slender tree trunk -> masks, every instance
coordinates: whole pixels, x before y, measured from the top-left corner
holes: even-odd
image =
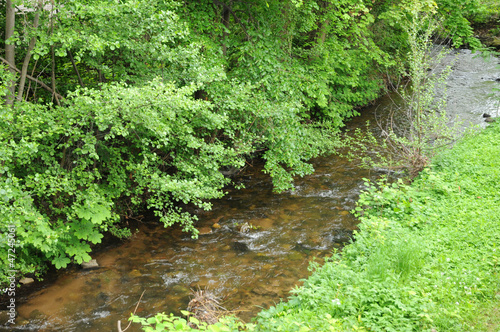
[[[55,47],[53,44],[51,47],[52,73],[51,76],[52,89],[53,91],[52,98],[56,100],[57,105],[61,106],[56,90],[56,81],[55,74],[56,70],[55,55]],[[53,36],[54,26],[55,4],[55,0],[51,0],[52,7],[50,15],[50,32]],[[44,0],[40,0],[38,1],[42,1]]]
[[[35,46],[36,41],[36,37],[34,35],[30,41],[23,63],[21,71],[21,75],[18,89],[17,98],[18,102],[23,100],[24,89],[26,81],[29,63],[31,58],[31,53]],[[40,14],[39,12],[43,6],[43,2],[40,0],[38,4],[37,12],[36,12],[33,23],[33,28],[34,32],[38,27]]]
[[[308,61],[314,61],[320,58],[321,56],[322,49],[326,40],[328,33],[329,28],[331,21],[330,19],[326,18],[322,22],[318,22],[318,28],[315,33],[316,42],[313,47],[312,52],[308,57]],[[317,4],[321,7],[321,11],[320,20],[324,16],[328,15],[330,8],[331,4],[325,1],[321,1]]]
[[[56,91],[56,87],[55,70],[56,69],[55,62],[54,46],[51,47],[52,66],[52,70],[51,79],[53,94],[52,93],[53,99],[57,100],[56,101],[56,104],[60,106],[61,105],[59,100],[58,95]]]
[[[31,76],[34,76],[35,70],[37,65],[38,59],[34,64],[32,69]],[[29,81],[27,89],[28,93],[27,91],[27,95],[30,90],[31,92],[31,87],[32,81],[30,78]],[[36,90],[33,91],[34,95],[36,94]]]
[[[13,4],[11,0],[6,0],[6,19],[5,40],[7,40],[13,35],[15,27],[15,13]],[[5,57],[7,61],[11,64],[15,66],[15,45],[8,45],[6,42],[5,47]],[[14,101],[15,95],[15,85],[13,81],[8,89],[10,90],[6,97],[5,103],[8,105],[12,105]],[[9,71],[14,74],[17,71],[9,65]]]
[[[228,34],[227,31],[229,29],[230,9],[232,5],[232,1],[227,5],[223,4],[222,24],[223,22],[224,27],[225,27],[223,32],[222,41],[223,55],[226,56],[227,54],[227,46],[225,42]]]
[[[78,67],[77,69],[76,64],[75,62],[71,51],[68,51],[69,56],[74,70],[78,78],[78,79],[80,86],[84,87],[84,84],[79,72]],[[163,71],[163,66],[162,69]]]
[[[330,21],[329,19],[328,19],[324,21],[319,31],[317,42],[318,45],[323,45],[326,39],[327,32],[329,27]]]

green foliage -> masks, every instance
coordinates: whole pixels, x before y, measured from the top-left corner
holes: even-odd
[[[77,263],[89,260],[90,244],[100,243],[104,232],[113,230],[113,223],[119,220],[119,215],[127,215],[138,209],[148,207],[154,209],[166,226],[179,222],[185,230],[194,232],[193,217],[179,209],[178,203],[190,203],[206,209],[211,207],[205,200],[222,196],[222,187],[229,182],[218,170],[224,166],[241,166],[242,162],[238,152],[218,140],[209,140],[211,131],[221,129],[227,121],[227,117],[211,111],[212,106],[207,102],[190,98],[195,86],[177,89],[171,84],[154,81],[147,86],[135,88],[118,85],[107,85],[98,90],[78,90],[68,98],[64,107],[51,108],[25,103],[17,103],[14,108],[5,108],[2,114],[1,182],[5,192],[3,214],[6,219],[3,224],[16,223],[18,241],[33,255],[40,252],[58,267],[65,267],[72,257]]]
[[[404,8],[403,15],[399,15],[399,19],[406,21],[402,28],[407,35],[408,51],[405,58],[408,62],[408,66],[400,68],[400,76],[406,77],[408,81],[403,84],[398,84],[394,93],[396,97],[387,119],[378,119],[382,138],[376,138],[371,131],[363,132],[358,128],[352,136],[346,136],[346,145],[352,150],[347,154],[350,159],[361,159],[362,166],[382,168],[391,171],[403,169],[410,178],[414,177],[428,165],[434,156],[444,149],[451,147],[456,140],[461,136],[460,124],[448,118],[445,111],[446,101],[445,81],[451,69],[451,65],[439,70],[441,60],[446,54],[447,50],[436,50],[437,46],[432,43],[432,37],[437,29],[435,7],[433,2],[408,5]],[[367,142],[378,147],[378,151],[367,151]]]
[[[479,4],[478,8],[475,12],[471,20],[473,24],[481,24],[491,22],[497,22],[500,17],[500,3],[494,0],[479,0]]]
[[[477,49],[481,47],[480,41],[474,36],[470,21],[473,17],[477,15],[481,8],[481,4],[479,0],[438,0],[438,10],[443,19],[444,35],[450,35],[451,37],[453,47],[460,47],[466,45],[473,49]]]
[[[8,224],[15,224],[19,257],[17,269],[22,273],[41,271],[46,260],[59,268],[89,260],[92,247],[101,242],[105,232],[124,237],[130,232],[118,221],[144,209],[152,209],[166,226],[177,225],[196,236],[195,217],[182,208],[188,205],[210,210],[209,200],[224,196],[223,188],[231,182],[220,172],[225,168],[242,168],[248,158],[262,157],[266,163],[264,169],[271,177],[277,192],[292,188],[294,178],[313,173],[310,158],[331,151],[339,145],[335,135],[346,120],[357,114],[357,109],[376,98],[385,87],[380,74],[397,63],[400,55],[388,46],[387,40],[398,40],[399,45],[406,45],[404,30],[389,13],[405,4],[398,1],[359,1],[241,1],[222,2],[181,0],[158,1],[128,0],[120,1],[88,0],[57,3],[54,12],[34,7],[18,13],[14,36],[7,42],[16,46],[15,66],[20,68],[26,59],[29,83],[12,107],[0,108],[0,186],[3,199],[0,204],[2,235]],[[16,79],[2,66],[0,97],[5,97],[7,82]],[[384,24],[394,25],[383,38],[378,32]],[[36,41],[30,58],[28,52],[30,40]],[[33,23],[36,15],[40,17],[38,27]],[[6,21],[2,11],[0,22]]]
[[[189,312],[183,311],[182,314],[189,318],[187,320],[181,317],[175,316],[172,314],[168,315],[161,313],[149,318],[144,318],[133,315],[131,316],[130,320],[135,323],[140,323],[142,326],[142,330],[146,332],[160,331],[198,331],[223,332],[234,332],[243,330],[248,331],[253,331],[253,324],[244,324],[232,316],[228,316],[220,318],[219,322],[215,324],[208,324],[204,322],[200,322],[197,318],[193,317]]]

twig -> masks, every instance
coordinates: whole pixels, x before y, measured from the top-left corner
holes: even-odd
[[[126,328],[122,330],[121,327],[121,320],[118,320],[117,323],[118,332],[123,332],[127,330],[130,326],[132,322],[129,322],[129,323]],[[141,300],[145,292],[145,290],[144,290],[141,295],[133,312],[133,314],[135,314],[137,310]]]
[[[79,83],[83,88],[84,86],[84,85],[83,81],[81,77],[78,69],[75,62],[71,51],[69,49],[68,53],[74,70],[77,75]]]

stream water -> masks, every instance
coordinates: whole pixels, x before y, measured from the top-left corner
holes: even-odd
[[[18,316],[13,330],[50,331],[116,331],[117,320],[121,320],[124,327],[143,290],[145,292],[137,311],[137,315],[146,316],[159,312],[178,312],[186,309],[192,289],[210,289],[226,297],[223,306],[233,311],[244,320],[248,320],[263,308],[267,308],[286,296],[290,290],[308,275],[308,262],[316,257],[322,257],[349,241],[357,222],[349,212],[354,206],[363,185],[363,178],[376,178],[379,174],[362,169],[344,159],[329,156],[313,160],[316,171],[314,175],[296,180],[296,190],[278,194],[273,194],[270,179],[262,173],[259,165],[247,169],[237,178],[247,186],[244,190],[228,190],[228,196],[214,202],[214,210],[200,214],[198,226],[203,233],[198,240],[192,240],[187,234],[166,229],[154,223],[143,223],[131,238],[118,245],[111,246],[95,255],[100,268],[93,270],[74,269],[61,272],[53,282],[24,298],[17,299]],[[499,78],[498,59],[485,60],[476,57],[467,50],[460,50],[448,56],[445,61],[453,62],[453,71],[447,82],[448,98],[448,112],[468,123],[484,125],[483,113],[500,116],[498,99],[490,95],[493,87],[500,87]],[[379,114],[390,105],[390,98],[382,98],[376,106],[364,110],[361,115],[349,123],[350,128],[362,127],[367,119],[373,121],[375,110]],[[139,327],[134,325],[127,331],[140,331]],[[221,228],[213,228],[215,223]]]

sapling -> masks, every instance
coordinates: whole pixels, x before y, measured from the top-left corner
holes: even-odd
[[[443,69],[441,65],[442,59],[449,51],[444,47],[434,45],[432,41],[434,35],[438,28],[433,8],[424,7],[420,4],[412,4],[403,8],[399,18],[409,21],[404,26],[407,37],[408,51],[406,56],[407,66],[399,70],[401,81],[388,83],[394,91],[388,116],[378,116],[377,123],[381,134],[378,138],[370,131],[356,131],[353,136],[346,139],[351,148],[348,157],[360,160],[363,166],[386,169],[390,174],[403,169],[408,177],[413,178],[423,169],[428,166],[433,157],[442,149],[453,145],[461,134],[458,123],[452,124],[445,111],[446,103],[446,95],[445,82],[451,70],[451,66],[447,66]],[[367,150],[375,145],[376,151]]]

